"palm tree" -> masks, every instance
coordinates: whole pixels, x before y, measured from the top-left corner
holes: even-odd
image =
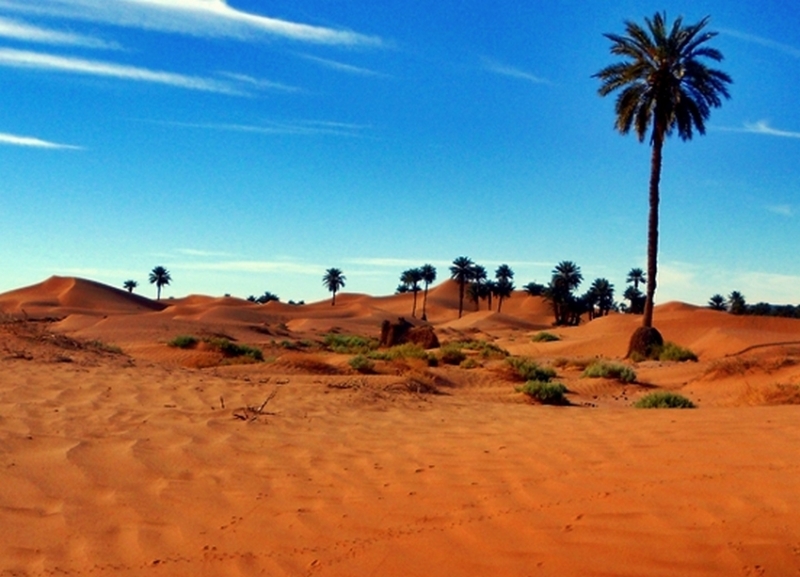
[[[498,298],[498,304],[497,313],[501,312],[502,303],[504,299],[511,297],[514,289],[514,285],[512,281],[508,279],[501,279],[495,282],[495,294]]]
[[[420,268],[412,268],[414,269],[409,269],[403,272],[400,281],[407,287],[409,291],[413,292],[413,298],[412,317],[415,317],[417,298],[417,294],[420,289],[419,283],[424,279]]]
[[[127,289],[129,293],[132,293],[134,289],[138,286],[138,282],[134,280],[126,280],[123,284],[123,288]]]
[[[644,273],[641,268],[632,268],[629,272],[626,281],[628,283],[633,283],[634,289],[638,291],[639,283],[643,283],[646,281],[646,277]]]
[[[644,294],[639,290],[633,286],[628,286],[623,294],[623,299],[630,301],[630,305],[627,310],[631,314],[643,314],[644,310],[645,298]]]
[[[744,295],[737,291],[732,291],[728,298],[728,309],[731,314],[739,315],[744,314],[747,310],[747,306],[746,301]]]
[[[336,268],[328,268],[323,278],[323,285],[333,294],[332,302],[332,306],[334,306],[337,291],[345,286],[346,277],[345,277],[340,269]]]
[[[461,318],[463,311],[463,302],[466,284],[472,280],[474,263],[469,257],[460,256],[455,259],[449,269],[451,274],[451,279],[455,280],[459,285],[459,313],[458,317]]]
[[[593,304],[597,305],[599,313],[599,316],[607,316],[614,306],[614,286],[606,278],[598,278],[593,283],[590,289],[590,291],[596,299]]]
[[[424,264],[420,269],[422,276],[422,280],[424,284],[423,304],[422,311],[422,320],[427,321],[426,308],[428,291],[429,285],[436,280],[437,272],[435,267],[430,264]]]
[[[172,279],[169,271],[162,266],[156,266],[151,272],[149,276],[149,283],[157,285],[157,300],[160,300],[161,290],[162,286],[169,285]]]
[[[508,264],[501,264],[495,271],[495,277],[496,281],[494,289],[494,293],[498,296],[498,312],[500,312],[502,304],[502,300],[505,298],[510,298],[514,288],[513,283],[514,273]]]
[[[727,309],[725,298],[719,294],[715,294],[710,298],[707,307],[713,310],[720,311],[726,311]]]
[[[265,304],[269,302],[278,302],[280,301],[279,297],[275,294],[269,291],[265,291],[265,293],[253,301],[259,304]]]
[[[485,283],[487,279],[487,270],[481,265],[474,265],[473,267],[471,280],[472,284],[470,287],[470,293],[476,305],[476,310],[479,310],[479,302],[481,298],[485,298],[487,294]]]
[[[600,95],[605,96],[619,90],[616,102],[616,128],[625,135],[633,128],[640,142],[644,141],[652,123],[650,142],[652,147],[651,160],[647,253],[646,298],[643,327],[652,328],[652,321],[657,269],[659,184],[662,164],[662,148],[666,137],[676,131],[683,141],[690,140],[695,129],[702,135],[711,109],[722,105],[721,97],[729,98],[727,87],[732,81],[728,75],[705,64],[703,58],[718,62],[723,59],[721,52],[704,44],[716,36],[715,32],[703,31],[710,18],[704,18],[695,24],[684,26],[680,17],[669,27],[666,21],[666,14],[656,13],[652,19],[645,18],[646,29],[630,20],[625,22],[626,35],[604,34],[612,43],[610,50],[613,55],[623,57],[622,61],[612,64],[594,75],[601,80]]]
[[[562,261],[553,269],[551,281],[545,292],[545,297],[552,301],[557,325],[570,324],[575,318],[575,312],[577,301],[572,292],[579,286],[583,279],[580,267],[571,261]]]
[[[541,296],[544,294],[547,287],[534,281],[532,281],[523,286],[522,289],[530,296]]]

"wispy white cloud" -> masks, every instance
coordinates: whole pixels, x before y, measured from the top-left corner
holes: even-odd
[[[768,211],[785,217],[794,217],[794,210],[792,206],[787,204],[781,204],[779,205],[768,205],[766,208]]]
[[[336,61],[307,54],[298,54],[303,58],[321,65],[328,68],[339,71],[355,75],[378,77],[388,77],[385,74],[368,69]]]
[[[284,92],[301,92],[300,88],[272,81],[256,78],[248,75],[222,71],[219,74],[236,82],[246,85],[246,86],[264,90],[272,90]]]
[[[332,135],[352,137],[366,137],[365,131],[370,128],[369,126],[343,123],[316,121],[278,122],[267,121],[259,125],[253,125],[229,123],[200,123],[170,122],[166,124],[178,127],[259,134],[268,135]]]
[[[778,129],[771,127],[766,120],[762,120],[755,123],[745,123],[743,131],[750,133],[761,134],[771,136],[775,136],[787,138],[800,138],[800,132],[789,131]]]
[[[81,150],[82,147],[73,145],[63,144],[53,142],[40,139],[35,137],[15,135],[4,133],[0,133],[0,144],[23,147],[50,149]]]
[[[56,71],[69,73],[118,78],[133,81],[162,84],[186,89],[235,95],[246,95],[229,83],[212,79],[161,71],[101,61],[67,57],[44,53],[0,48],[0,66]]]
[[[796,58],[800,58],[800,49],[790,45],[759,36],[730,29],[718,29],[721,33],[744,41],[757,44],[780,51]]]
[[[245,12],[232,7],[224,0],[35,0],[1,0],[0,6],[20,12],[77,19],[169,32],[189,34],[204,37],[227,37],[245,40],[260,37],[279,37],[301,42],[330,45],[353,46],[382,46],[382,40],[378,37],[341,29],[305,24]]]
[[[0,17],[0,37],[29,42],[56,45],[75,46],[102,49],[113,49],[117,50],[121,48],[119,44],[83,35],[59,31],[31,25],[21,21]]]
[[[481,60],[484,70],[497,74],[513,78],[522,80],[536,84],[544,84],[549,85],[553,83],[547,79],[540,77],[522,69],[501,63],[489,58],[484,57]]]

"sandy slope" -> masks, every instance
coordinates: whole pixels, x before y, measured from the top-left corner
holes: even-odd
[[[373,377],[353,374],[344,355],[283,349],[279,341],[315,340],[332,328],[376,336],[383,318],[410,317],[411,296],[339,295],[336,308],[327,301],[298,307],[198,296],[157,303],[89,281],[56,278],[0,296],[0,311],[10,316],[49,317],[50,322],[0,322],[0,576],[13,575],[398,575],[575,575],[794,575],[800,573],[800,412],[800,343],[800,321],[741,318],[671,302],[656,308],[656,323],[666,337],[700,353],[699,364],[643,363],[638,366],[640,385],[585,379],[572,363],[558,369],[575,406],[555,408],[530,405],[516,392],[501,361],[482,361],[482,369],[430,368],[418,363],[385,363]],[[581,363],[588,356],[621,357],[637,319],[619,314],[569,329],[550,329],[546,302],[518,294],[503,304],[503,313],[478,311],[457,320],[457,287],[448,281],[430,290],[427,313],[442,340],[468,337],[491,340],[516,354]],[[171,349],[165,343],[178,334],[223,335],[263,348],[273,363],[221,366],[211,352]],[[678,390],[701,405],[696,411],[638,411],[629,402],[654,387]],[[556,343],[531,343],[529,337],[544,328],[563,337]],[[437,388],[443,395],[418,394],[421,384]],[[119,345],[125,353],[110,352],[106,344]],[[253,413],[268,398],[261,415]]]

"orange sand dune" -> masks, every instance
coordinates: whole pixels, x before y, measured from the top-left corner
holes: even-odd
[[[645,362],[635,365],[637,383],[581,377],[587,357],[622,358],[640,317],[615,314],[570,328],[553,327],[548,302],[516,292],[499,313],[465,303],[465,315],[457,320],[458,286],[449,280],[429,290],[428,319],[442,340],[482,339],[557,367],[557,379],[567,386],[571,407],[534,406],[520,393],[504,359],[467,351],[475,369],[444,365],[430,368],[425,360],[375,360],[374,374],[355,373],[347,356],[322,350],[318,344],[329,330],[377,337],[382,320],[411,317],[412,294],[375,297],[346,293],[329,300],[298,306],[195,295],[159,303],[90,281],[54,277],[42,283],[0,295],[0,533],[0,575],[332,576],[368,575],[395,576],[668,576],[794,575],[800,573],[800,492],[796,491],[800,444],[800,320],[733,316],[679,303],[656,306],[655,323],[666,338],[699,353],[699,363]],[[176,349],[166,344],[177,335],[222,336],[262,349],[268,362],[227,365],[221,352],[206,348]],[[632,401],[657,388],[681,392],[700,406],[694,411],[647,411],[631,408]],[[560,336],[559,342],[533,343],[530,338],[543,329]],[[42,322],[12,321],[23,316],[61,320]]]

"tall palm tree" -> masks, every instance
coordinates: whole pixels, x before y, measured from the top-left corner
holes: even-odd
[[[162,266],[156,266],[151,272],[149,276],[149,283],[157,285],[157,300],[160,300],[161,290],[162,286],[169,285],[172,279],[168,270]]]
[[[724,72],[708,67],[703,60],[721,61],[723,56],[721,52],[706,45],[717,33],[704,30],[710,18],[706,17],[697,23],[684,26],[682,18],[677,18],[670,27],[666,21],[666,14],[656,13],[652,19],[645,18],[645,27],[630,21],[625,22],[626,35],[604,34],[612,43],[610,50],[613,55],[623,57],[622,61],[612,64],[594,75],[601,80],[600,95],[605,96],[619,90],[616,102],[616,128],[623,134],[628,134],[632,127],[641,143],[650,129],[651,159],[647,253],[646,298],[643,327],[652,328],[652,322],[657,269],[659,184],[662,164],[662,148],[666,137],[676,131],[683,141],[690,140],[695,129],[702,135],[711,109],[722,105],[722,97],[729,98],[727,87],[733,80]]]
[[[459,285],[459,313],[458,317],[461,318],[463,311],[463,303],[466,284],[472,280],[474,263],[470,258],[463,256],[455,258],[449,269],[451,274],[451,279],[455,280]]]
[[[345,277],[340,269],[336,268],[328,268],[325,273],[322,280],[323,284],[333,295],[332,302],[333,307],[335,304],[336,293],[345,286],[346,277]]]
[[[422,272],[420,268],[412,268],[414,269],[409,269],[403,272],[400,281],[407,287],[409,291],[413,292],[413,297],[412,318],[416,316],[417,293],[419,292],[420,288],[419,284],[422,280]]]
[[[647,280],[644,271],[640,268],[632,268],[629,272],[626,281],[628,283],[633,283],[634,289],[638,291],[639,283],[643,283]]]
[[[134,280],[130,279],[132,280],[126,280],[123,284],[123,288],[127,289],[129,293],[132,293],[134,289],[138,286],[138,282]]]
[[[423,321],[427,321],[426,308],[429,285],[435,281],[437,276],[436,268],[430,264],[424,264],[420,269],[422,276],[422,282],[424,282],[424,292],[423,296],[422,319]]]

